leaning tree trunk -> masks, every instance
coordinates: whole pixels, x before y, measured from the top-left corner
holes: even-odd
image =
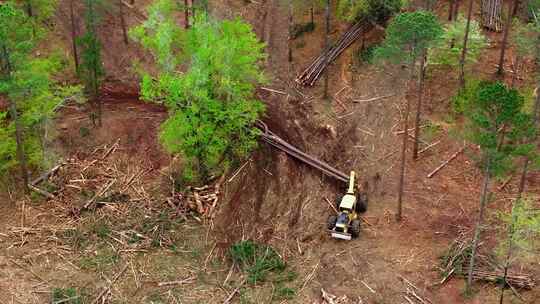
[[[481,196],[480,201],[480,207],[479,216],[476,225],[472,245],[472,250],[469,265],[466,291],[468,294],[471,290],[474,268],[478,244],[480,237],[486,204],[488,199],[488,190],[491,174],[490,169],[490,165],[491,160],[489,154],[484,156],[485,161],[484,178]]]
[[[79,73],[79,61],[77,47],[77,34],[75,18],[74,9],[74,1],[76,0],[70,0],[70,10],[71,32],[71,38],[73,57],[74,59],[75,71],[78,76]]]
[[[288,44],[288,57],[289,67],[289,69],[293,60],[292,48],[293,38],[293,12],[294,14],[293,4],[292,0],[289,0],[288,17],[288,41],[287,46]],[[290,76],[292,71],[290,70],[289,70]]]
[[[189,12],[190,8],[189,5],[188,0],[184,0],[184,11],[185,25],[185,29],[188,29],[190,24],[189,23]]]
[[[502,8],[502,0],[482,0],[481,11],[481,20],[482,26],[489,30],[499,32],[502,30],[502,22],[501,18]]]
[[[330,45],[329,41],[330,29],[330,0],[327,0],[326,4],[325,17],[326,23],[325,44],[325,49],[329,49]],[[329,67],[327,67],[325,72],[324,91],[324,98],[328,100],[328,92],[329,72]],[[329,57],[331,56],[327,56],[326,60],[329,61]]]
[[[513,239],[515,230],[514,229],[516,221],[515,206],[516,203],[519,203],[519,197],[514,203],[512,207],[511,216],[511,222],[508,228],[508,247],[504,267],[504,272],[501,285],[501,289],[499,301],[499,304],[503,304],[504,298],[504,294],[505,288],[507,284],[508,271],[510,266],[510,262],[514,248],[514,244]]]
[[[468,9],[466,25],[464,37],[463,47],[461,55],[459,65],[460,63],[460,70],[459,79],[460,87],[464,89],[465,83],[465,74],[464,69],[466,56],[467,52],[467,48],[468,38],[470,30],[470,24],[472,16],[472,12],[474,0],[469,0],[469,4]]]
[[[516,2],[516,0],[513,0],[513,1],[509,3],[508,13],[506,23],[504,29],[503,39],[501,43],[501,50],[500,54],[498,67],[497,72],[498,75],[502,75],[504,71],[504,62],[506,49],[507,45],[508,37],[512,22],[513,16],[512,14],[514,5],[512,4]]]
[[[123,36],[124,44],[128,46],[129,42],[126,25],[124,13],[122,0],[118,0],[119,10],[119,14],[122,31]]]
[[[425,74],[427,54],[427,50],[424,50],[422,56],[421,54],[419,77],[418,86],[418,90],[417,94],[418,94],[416,114],[415,118],[414,133],[413,155],[413,159],[418,159],[419,142],[419,138],[420,134],[419,133],[421,116],[424,86]]]
[[[410,102],[409,97],[412,90],[410,87],[414,81],[414,72],[415,68],[416,60],[412,60],[409,67],[410,71],[409,72],[410,74],[407,86],[408,86],[407,90],[405,114],[403,118],[403,126],[404,130],[403,137],[401,152],[401,162],[399,182],[398,189],[398,197],[396,217],[397,222],[402,220],[402,209],[404,189],[405,175],[406,157],[406,153],[409,134],[408,130],[409,126],[408,122],[410,114]]]
[[[454,5],[457,0],[450,0],[449,2],[448,17],[448,21],[452,21],[453,20],[454,6]]]

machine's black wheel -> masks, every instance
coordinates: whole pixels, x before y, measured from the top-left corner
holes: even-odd
[[[356,208],[356,212],[361,213],[363,213],[367,211],[368,203],[368,197],[366,193],[360,193],[357,198]]]
[[[359,236],[360,232],[360,220],[356,219],[352,221],[351,226],[351,234],[353,238],[355,238]]]
[[[327,224],[327,228],[330,230],[334,229],[335,225],[336,225],[337,217],[338,216],[333,215],[331,216],[329,216]]]

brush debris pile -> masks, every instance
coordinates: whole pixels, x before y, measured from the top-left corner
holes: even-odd
[[[472,245],[470,241],[461,238],[454,241],[449,250],[442,260],[444,277],[441,284],[450,278],[454,274],[464,277],[468,274],[469,265],[472,249]],[[504,279],[504,268],[487,256],[477,253],[475,265],[473,272],[473,279],[493,283],[501,283]],[[511,288],[528,289],[532,289],[535,285],[534,279],[531,274],[519,273],[510,269],[507,274],[506,282]]]

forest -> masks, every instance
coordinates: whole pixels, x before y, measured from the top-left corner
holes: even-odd
[[[264,303],[378,304],[540,303],[540,0],[4,0],[0,0],[0,303],[100,304],[111,303]]]

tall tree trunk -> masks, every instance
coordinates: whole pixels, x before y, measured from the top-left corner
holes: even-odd
[[[314,24],[314,6],[312,3],[310,10],[310,16],[311,24]]]
[[[502,75],[504,72],[504,62],[506,49],[507,45],[508,37],[512,22],[513,16],[512,11],[513,13],[513,4],[517,0],[514,0],[509,3],[507,18],[504,30],[503,37],[501,44],[501,50],[500,54],[498,67],[497,72],[498,75]]]
[[[190,25],[189,20],[189,13],[190,7],[188,1],[189,0],[184,0],[184,7],[185,25],[185,29],[188,29]]]
[[[29,179],[26,161],[26,157],[24,149],[24,145],[23,132],[22,127],[20,123],[20,119],[18,117],[17,107],[15,101],[10,101],[10,113],[15,124],[15,131],[17,150],[17,156],[19,163],[23,180],[24,186],[24,190],[26,194],[29,194]]]
[[[465,83],[465,61],[467,52],[467,48],[468,40],[470,29],[470,22],[471,22],[473,6],[474,0],[469,0],[468,10],[467,17],[465,32],[464,37],[463,47],[461,55],[459,65],[460,63],[460,70],[459,79],[460,87],[464,89]]]
[[[17,108],[16,101],[9,99],[9,106],[11,118],[15,125],[16,149],[16,153],[19,164],[24,185],[23,188],[26,194],[30,194],[28,183],[29,185],[29,179],[27,167],[26,162],[26,157],[24,149],[24,142],[22,126],[21,126]],[[9,56],[10,56],[6,46],[2,44],[2,49],[3,57],[5,61],[6,75],[9,80],[11,77],[12,71],[11,62]]]
[[[293,4],[292,0],[289,0],[288,17],[288,56],[289,68],[293,60],[292,47],[293,39],[292,34],[293,36],[293,15],[294,11]],[[289,71],[290,74],[293,71]]]
[[[519,203],[519,197],[514,203],[512,207],[511,216],[511,222],[508,228],[508,247],[504,267],[504,272],[503,279],[501,285],[501,289],[500,293],[499,304],[503,304],[505,287],[506,287],[507,283],[508,272],[510,265],[510,261],[512,256],[514,244],[513,240],[514,232],[514,226],[516,221],[515,206],[516,203]]]
[[[424,50],[422,56],[421,54],[419,77],[418,86],[418,90],[417,94],[418,94],[416,114],[415,118],[414,133],[413,158],[414,160],[418,159],[419,141],[419,137],[420,125],[424,88],[425,72],[427,56],[427,50]]]
[[[453,9],[454,10],[453,15],[453,19],[454,21],[457,20],[459,13],[459,9],[461,2],[460,4],[460,0],[455,0],[454,6]]]
[[[449,0],[449,4],[448,17],[448,21],[452,21],[453,19],[454,8],[455,2],[458,0]]]
[[[402,220],[402,209],[404,189],[405,176],[406,158],[406,153],[409,134],[408,130],[409,126],[408,122],[410,114],[410,102],[409,97],[412,90],[411,87],[414,81],[414,72],[415,68],[416,60],[413,60],[409,66],[410,72],[409,70],[410,75],[409,76],[407,92],[406,97],[406,107],[405,114],[403,118],[403,127],[404,129],[401,153],[401,161],[400,174],[398,188],[398,197],[396,217],[397,222]]]
[[[76,0],[70,0],[70,11],[71,31],[71,35],[72,51],[74,60],[75,70],[75,71],[78,76],[79,72],[79,61],[77,47],[77,40],[76,42],[77,34],[76,25],[74,11],[74,1]]]
[[[118,0],[119,12],[120,21],[122,30],[123,38],[125,45],[128,45],[129,43],[129,42],[126,25],[124,13],[122,0]]]
[[[537,130],[539,129],[540,125],[540,82],[537,86],[536,91],[536,97],[533,115],[534,123],[535,126]],[[528,157],[524,157],[524,163],[520,180],[520,182],[517,195],[518,199],[521,198],[523,192],[525,188],[527,172],[528,172],[528,168],[530,160]],[[533,142],[535,142],[537,137],[536,135],[534,139],[533,137]]]
[[[470,259],[469,264],[468,275],[466,288],[466,292],[470,294],[472,284],[473,274],[478,244],[480,237],[486,204],[488,199],[488,190],[491,174],[490,168],[491,166],[491,160],[490,156],[486,154],[484,157],[485,162],[484,177],[480,201],[480,207],[479,216],[476,225],[472,245],[472,250]]]
[[[325,17],[326,23],[325,44],[325,49],[329,49],[330,45],[329,41],[330,29],[330,0],[327,0],[326,3]],[[329,67],[328,65],[325,71],[324,92],[324,98],[328,100],[328,92],[329,72]],[[329,59],[327,56],[326,60],[328,61]]]
[[[27,0],[25,4],[25,7],[28,15],[31,19],[34,15],[33,12],[33,8],[30,0]]]

